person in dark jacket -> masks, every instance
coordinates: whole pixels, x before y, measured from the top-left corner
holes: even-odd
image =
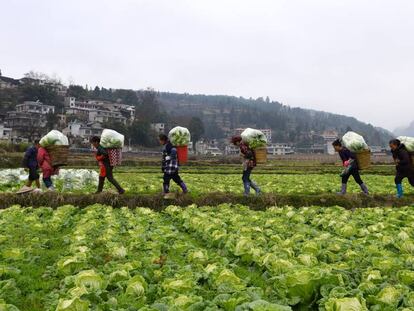
[[[100,169],[98,188],[96,193],[102,193],[105,181],[105,177],[111,183],[112,183],[117,190],[119,194],[123,194],[125,191],[115,179],[113,176],[113,166],[110,165],[110,162],[108,152],[104,147],[100,145],[100,138],[97,136],[93,136],[90,141],[92,145],[96,148],[96,153],[95,157],[98,162]]]
[[[362,180],[360,175],[358,166],[355,155],[348,149],[342,145],[341,141],[337,138],[332,144],[335,150],[339,155],[343,163],[345,170],[341,175],[342,179],[342,183],[341,190],[338,194],[345,195],[347,191],[347,183],[351,175],[359,186],[364,194],[368,195],[369,191],[367,187]]]
[[[41,188],[40,183],[40,176],[38,172],[38,167],[39,169],[37,158],[38,150],[40,146],[39,141],[40,140],[36,140],[32,143],[34,144],[28,148],[25,153],[23,160],[23,167],[29,171],[29,173],[28,180],[26,184],[27,187],[31,187],[33,182],[35,182],[37,188],[39,189]]]
[[[163,178],[163,194],[166,195],[170,192],[170,181],[173,180],[182,190],[184,194],[188,192],[187,186],[181,178],[179,174],[179,165],[178,160],[177,151],[176,147],[172,145],[168,138],[165,134],[159,134],[159,141],[162,146],[163,144],[162,163],[162,172],[164,173]]]
[[[391,148],[393,158],[396,164],[396,171],[395,182],[397,190],[397,197],[400,198],[403,196],[403,191],[402,182],[404,178],[407,178],[410,184],[410,185],[414,187],[414,169],[411,156],[406,148],[404,144],[403,144],[397,139],[393,139],[389,142],[390,150]]]
[[[232,144],[238,147],[243,158],[243,172],[242,179],[244,187],[244,195],[247,196],[250,194],[250,188],[254,189],[257,195],[261,194],[261,190],[255,182],[250,179],[251,172],[256,165],[256,159],[254,151],[246,144],[242,141],[242,137],[238,135],[233,136],[231,140]]]

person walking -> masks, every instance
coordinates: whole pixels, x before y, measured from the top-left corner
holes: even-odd
[[[34,140],[33,145],[28,148],[27,149],[24,156],[23,161],[23,167],[29,172],[28,179],[25,186],[28,188],[32,187],[34,181],[37,188],[37,189],[41,189],[40,180],[40,176],[38,172],[38,163],[37,158],[38,150],[40,147],[39,140]]]
[[[100,145],[100,137],[96,136],[93,136],[90,141],[93,146],[96,150],[95,158],[98,162],[100,169],[98,187],[96,193],[102,193],[104,185],[106,179],[116,188],[119,194],[123,194],[126,192],[115,179],[113,176],[113,166],[110,165],[109,155],[107,149]]]
[[[231,140],[232,144],[238,147],[243,158],[243,171],[242,178],[244,189],[244,195],[247,196],[250,194],[250,188],[254,189],[257,195],[261,194],[261,190],[257,184],[250,178],[252,171],[256,165],[256,161],[255,152],[246,144],[242,141],[242,137],[238,135],[233,136]]]
[[[182,190],[184,194],[188,192],[187,186],[181,178],[179,174],[179,165],[176,147],[172,145],[172,144],[168,138],[168,136],[164,134],[159,134],[159,143],[163,146],[162,157],[162,162],[163,182],[163,193],[165,198],[167,198],[170,191],[170,181],[173,180]]]
[[[40,168],[42,172],[43,177],[42,175],[43,182],[46,188],[50,191],[54,191],[55,189],[53,182],[51,178],[52,175],[57,175],[59,172],[59,168],[57,168],[53,167],[51,158],[49,153],[46,148],[40,146],[38,149],[37,156],[37,161]]]
[[[356,160],[355,154],[345,147],[344,147],[339,139],[336,139],[332,144],[335,150],[339,155],[343,163],[344,169],[345,167],[344,171],[341,175],[342,181],[341,191],[337,194],[344,195],[347,193],[347,184],[350,176],[352,176],[361,189],[364,194],[366,195],[370,194],[368,188],[363,181],[359,173],[359,169],[358,164]]]
[[[397,198],[401,198],[403,195],[403,188],[402,183],[403,179],[407,178],[410,184],[410,185],[414,187],[414,169],[411,156],[406,148],[404,144],[402,144],[400,140],[396,139],[392,139],[389,143],[393,158],[395,162],[396,166],[396,173],[394,181],[395,181],[397,192]]]

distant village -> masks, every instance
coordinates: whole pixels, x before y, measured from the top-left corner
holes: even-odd
[[[64,97],[64,107],[58,110],[55,106],[45,104],[39,101],[25,101],[17,105],[14,110],[0,116],[0,140],[15,143],[28,142],[34,137],[39,137],[45,134],[49,116],[54,115],[54,127],[62,131],[70,139],[71,143],[77,146],[88,145],[90,137],[101,134],[104,124],[110,122],[118,122],[124,124],[128,124],[134,121],[136,114],[135,107],[118,102],[102,100],[81,100],[67,95],[68,87],[58,82],[52,82],[30,78],[14,79],[0,75],[0,90],[17,88],[22,85],[46,85],[54,90],[60,96]],[[326,131],[322,133],[312,133],[323,138],[323,144],[315,144],[308,148],[296,148],[291,144],[272,141],[272,129],[260,129],[266,136],[268,141],[267,152],[271,155],[287,155],[297,153],[320,154],[334,154],[332,143],[338,136],[337,131]],[[202,155],[218,156],[238,154],[240,150],[229,144],[227,140],[201,140],[196,143],[196,153]],[[158,133],[164,133],[167,129],[166,123],[151,123],[152,130]],[[371,146],[373,154],[384,154],[385,150],[381,147]],[[233,134],[239,134],[245,129],[236,127]],[[134,147],[126,142],[126,150],[134,151]],[[190,143],[190,150],[194,149]]]

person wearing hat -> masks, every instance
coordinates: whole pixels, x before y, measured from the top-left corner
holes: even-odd
[[[359,173],[359,169],[358,164],[356,160],[355,154],[345,147],[339,139],[336,139],[332,144],[335,150],[339,155],[343,163],[344,169],[345,167],[344,171],[341,175],[342,181],[341,191],[337,194],[345,195],[347,191],[347,183],[351,175],[360,187],[363,193],[367,195],[369,194],[368,188],[363,181]]]
[[[393,158],[396,164],[396,173],[394,181],[395,181],[397,192],[397,198],[401,198],[403,195],[403,189],[402,182],[404,178],[407,178],[410,184],[410,185],[414,187],[414,169],[411,156],[410,155],[404,144],[402,144],[400,140],[396,139],[392,139],[389,143]]]
[[[253,169],[256,165],[256,161],[255,152],[247,144],[242,141],[242,137],[240,135],[232,136],[231,143],[238,147],[243,158],[243,171],[242,178],[244,189],[244,195],[247,196],[250,194],[250,188],[254,189],[257,195],[261,194],[261,190],[255,182],[251,180],[250,176]]]

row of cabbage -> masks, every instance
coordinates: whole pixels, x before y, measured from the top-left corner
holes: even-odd
[[[202,208],[194,207],[183,209],[170,207],[166,212],[185,229],[203,240],[205,244],[212,248],[222,249],[227,258],[237,258],[245,264],[261,268],[262,277],[274,293],[273,301],[292,306],[296,309],[343,310],[414,310],[414,211],[410,208],[390,209],[360,209],[353,212],[338,207],[328,208],[272,208],[264,212],[256,212],[241,206],[222,205],[214,208]]]
[[[256,174],[252,177],[259,185],[264,193],[297,194],[312,194],[335,193],[340,189],[340,177],[334,174],[305,174],[301,175],[291,174]],[[192,174],[183,173],[182,176],[189,188],[191,194],[198,195],[214,192],[242,194],[243,188],[240,181],[240,174],[219,174],[220,182],[217,182],[218,176],[214,173]],[[98,176],[97,171],[85,169],[62,169],[59,175],[52,177],[59,192],[92,193],[96,191]],[[115,176],[128,193],[151,194],[160,193],[162,184],[162,175],[156,173],[134,172],[118,172]],[[27,179],[27,173],[22,169],[0,170],[0,192],[14,192],[21,188]],[[395,194],[395,189],[393,176],[374,175],[364,175],[363,179],[368,186],[372,194]],[[361,188],[355,183],[350,183],[348,191],[352,193],[359,193]],[[414,188],[407,185],[405,194],[414,194]],[[178,186],[171,184],[172,191],[179,191]],[[111,188],[109,182],[106,187]]]
[[[0,310],[103,310],[283,310],[290,310],[289,306],[283,306],[270,302],[273,295],[256,270],[226,256],[219,249],[206,247],[196,238],[179,229],[169,214],[156,213],[146,208],[128,209],[113,209],[107,206],[95,205],[82,209],[65,205],[55,210],[48,208],[22,208],[15,206],[0,212],[0,235],[2,264],[1,269]]]

